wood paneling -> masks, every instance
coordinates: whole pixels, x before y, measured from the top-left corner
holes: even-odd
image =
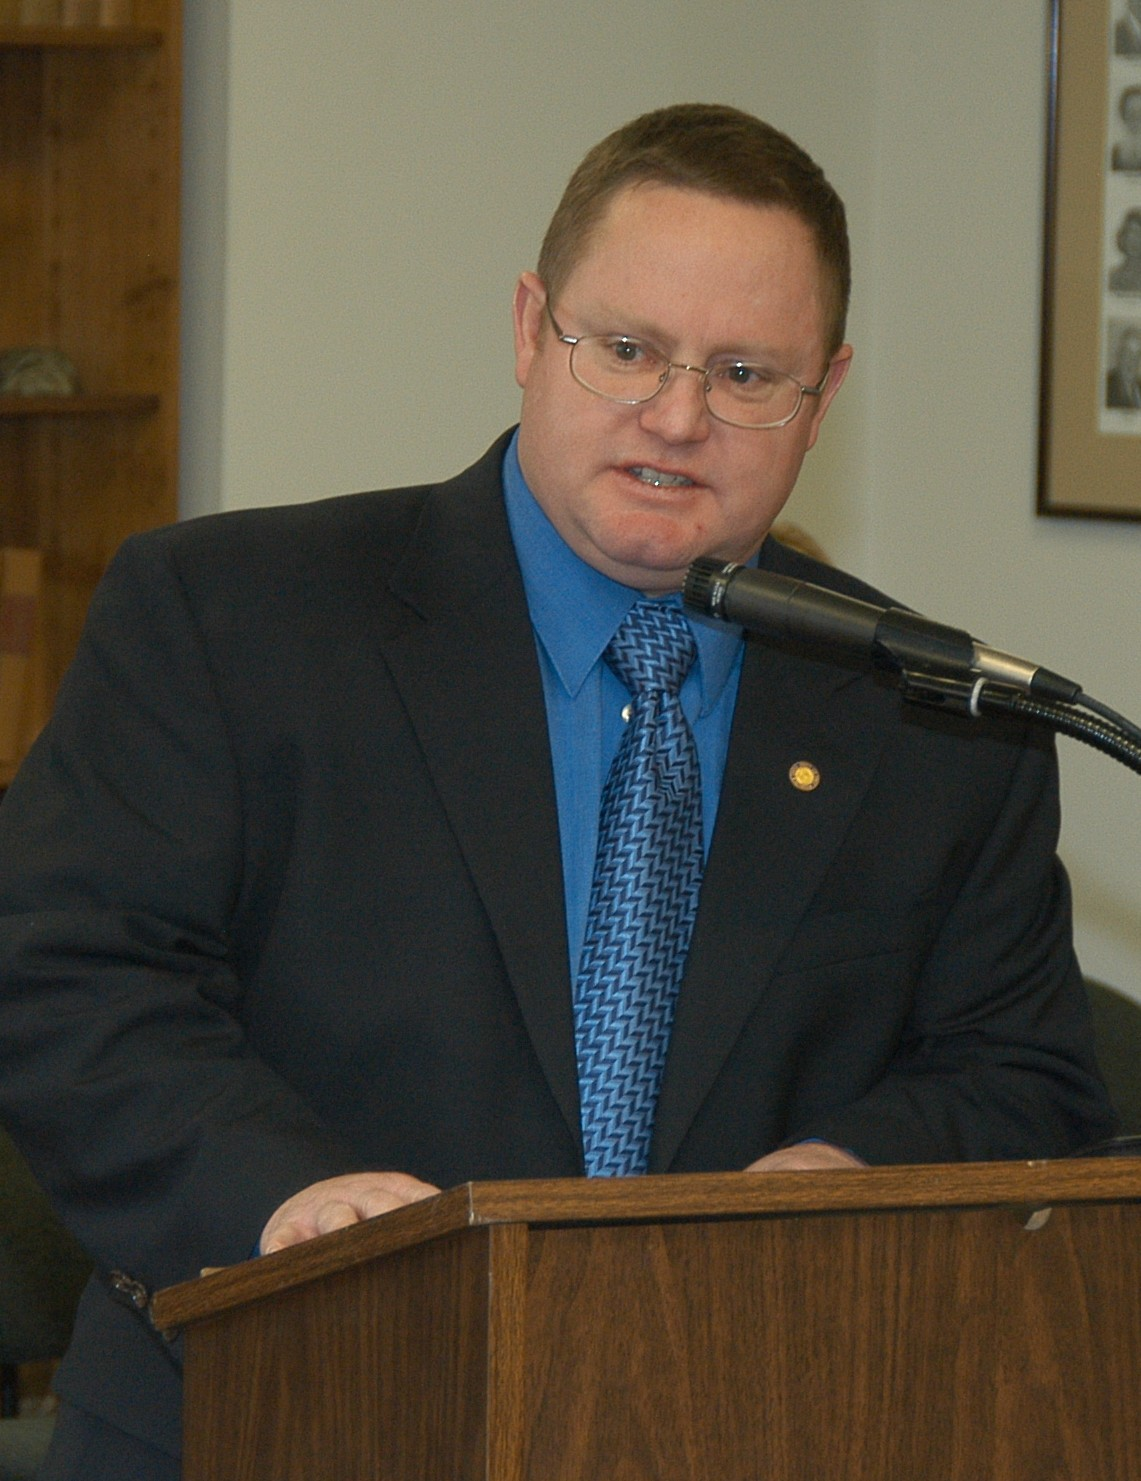
[[[49,700],[74,650],[94,585],[124,535],[177,517],[180,66],[179,0],[134,0],[109,12],[130,15],[130,26],[0,25],[0,347],[47,346],[66,353],[78,369],[83,394],[77,397],[0,397],[0,544],[37,546],[44,555],[42,687]]]

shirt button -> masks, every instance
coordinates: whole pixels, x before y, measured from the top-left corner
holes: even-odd
[[[628,702],[621,711],[621,717],[625,723],[629,723],[632,715],[633,709],[632,703]]]

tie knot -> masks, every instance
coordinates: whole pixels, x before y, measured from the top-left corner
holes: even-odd
[[[642,598],[631,609],[613,637],[604,654],[606,662],[633,694],[664,692],[676,696],[696,657],[696,647],[688,622],[680,609],[670,603]]]

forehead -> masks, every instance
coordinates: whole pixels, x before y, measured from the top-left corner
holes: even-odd
[[[632,329],[685,332],[700,325],[712,336],[806,335],[815,340],[823,337],[825,297],[823,272],[810,228],[791,210],[645,182],[618,192],[596,226],[567,280],[562,296],[579,309],[628,316]]]

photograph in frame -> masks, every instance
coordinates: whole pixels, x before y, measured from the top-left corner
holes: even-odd
[[[1037,506],[1041,514],[1126,519],[1141,519],[1141,0],[1051,0],[1048,90],[1039,454]]]

